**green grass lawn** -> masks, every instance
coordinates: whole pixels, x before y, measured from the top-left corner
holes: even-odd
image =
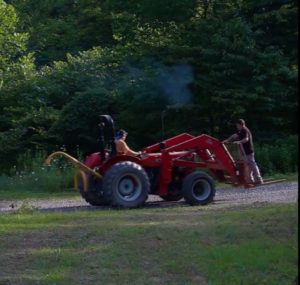
[[[0,284],[164,284],[248,285],[266,284],[292,285],[298,273],[298,207],[296,203],[291,204],[232,208],[221,208],[180,206],[171,208],[154,208],[127,210],[103,210],[43,213],[32,210],[23,209],[13,213],[0,216]]]

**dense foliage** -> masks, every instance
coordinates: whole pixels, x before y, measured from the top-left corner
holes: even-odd
[[[72,154],[78,147],[85,154],[97,149],[98,126],[98,114],[112,114],[118,127],[126,128],[130,134],[128,140],[131,146],[137,148],[158,141],[162,138],[183,132],[190,132],[194,134],[206,133],[223,139],[234,131],[234,120],[240,117],[245,118],[257,143],[269,143],[297,133],[297,79],[298,73],[297,50],[297,1],[287,0],[231,0],[227,1],[207,0],[170,0],[166,1],[150,0],[133,1],[129,0],[53,0],[49,1],[35,0],[0,0],[0,173],[15,164],[19,155],[29,150],[43,149],[49,151],[65,146]],[[164,122],[164,135],[161,126],[162,118]]]

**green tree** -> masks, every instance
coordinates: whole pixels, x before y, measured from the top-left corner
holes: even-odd
[[[19,26],[22,30],[30,33],[29,44],[29,49],[35,53],[38,66],[49,64],[54,61],[65,60],[68,53],[75,54],[79,51],[90,49],[96,46],[111,46],[114,41],[112,36],[111,23],[111,15],[109,11],[105,11],[101,2],[94,0],[84,0],[80,1],[66,0],[40,1],[32,0],[12,0],[11,2],[17,9],[22,21]]]
[[[254,38],[261,54],[257,61],[257,73],[260,73],[258,79],[262,84],[264,91],[274,98],[276,104],[268,119],[268,125],[278,125],[281,132],[287,130],[297,134],[298,126],[297,114],[298,110],[297,100],[298,68],[298,32],[297,28],[298,2],[287,0],[278,0],[274,1],[268,0],[262,0],[258,1],[245,1],[243,8],[240,13],[249,23],[254,33]]]
[[[26,45],[28,35],[23,33],[19,33],[17,28],[18,20],[14,7],[0,0],[0,158],[1,164],[7,164],[12,154],[19,148],[22,143],[22,136],[27,133],[27,128],[21,125],[19,121],[31,115],[37,103],[32,92],[32,82],[35,82],[36,74],[33,55],[27,52]]]
[[[43,147],[50,149],[65,144],[72,153],[78,144],[85,153],[97,149],[97,116],[101,113],[108,113],[114,116],[117,126],[130,131],[129,143],[136,148],[161,140],[161,124],[164,119],[166,137],[186,131],[196,134],[205,133],[222,138],[233,131],[233,121],[239,117],[244,117],[256,136],[262,141],[297,133],[297,78],[298,70],[296,41],[298,36],[296,20],[298,4],[290,0],[269,0],[249,1],[241,0],[219,1],[215,0],[193,1],[181,0],[159,1],[108,0],[104,1],[88,0],[77,1],[67,0],[38,1],[34,0],[11,0],[4,2],[0,0],[0,109],[0,143],[3,147],[2,152],[14,156],[28,148]]]

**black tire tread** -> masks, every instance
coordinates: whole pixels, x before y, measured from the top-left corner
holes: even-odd
[[[185,201],[191,205],[205,205],[210,203],[213,201],[215,194],[215,185],[213,180],[207,173],[199,171],[194,171],[185,177],[183,181],[182,189],[182,193],[185,200]],[[191,188],[194,181],[200,178],[205,180],[209,183],[211,187],[211,192],[207,199],[200,201],[196,199],[195,198],[192,193]]]
[[[148,176],[145,170],[140,165],[130,161],[125,161],[123,162],[119,162],[114,165],[108,170],[104,176],[103,180],[103,184],[104,196],[105,200],[110,202],[109,203],[114,207],[118,207],[133,208],[138,207],[145,203],[148,197],[148,193],[150,192],[150,184]],[[137,204],[131,205],[124,203],[123,204],[116,200],[116,198],[114,195],[112,187],[114,180],[118,175],[121,171],[126,171],[127,169],[133,171],[135,171],[140,174],[142,179],[144,179],[145,189],[143,189],[144,193],[143,192],[144,196]]]

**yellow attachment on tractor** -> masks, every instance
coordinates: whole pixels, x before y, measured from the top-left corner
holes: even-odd
[[[81,170],[78,170],[74,177],[74,188],[75,190],[79,190],[80,180],[82,183],[82,187],[84,192],[86,192],[88,191],[89,183],[88,178],[85,172]]]
[[[57,151],[49,155],[45,161],[44,164],[48,166],[50,165],[53,158],[57,156],[61,156],[67,159],[75,168],[79,169],[76,173],[74,177],[74,186],[75,190],[79,190],[80,181],[84,192],[87,192],[89,187],[89,181],[87,176],[87,172],[94,176],[98,178],[102,178],[102,176],[97,172],[87,166],[70,155],[66,153],[61,151]]]
[[[49,155],[45,161],[44,164],[48,166],[51,164],[52,159],[56,156],[62,156],[65,158],[73,165],[77,168],[81,170],[86,171],[90,173],[98,178],[102,178],[101,174],[100,174],[87,166],[70,155],[66,153],[61,151],[57,151]]]

